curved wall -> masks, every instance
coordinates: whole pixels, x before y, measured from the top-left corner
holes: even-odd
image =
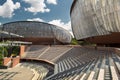
[[[71,13],[71,18],[72,28],[74,35],[77,40],[79,40],[91,37],[97,36],[108,35],[112,33],[113,32],[120,32],[120,1],[118,0],[74,0],[73,4],[72,5],[70,15]]]

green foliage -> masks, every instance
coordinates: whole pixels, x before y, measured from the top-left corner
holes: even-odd
[[[2,65],[3,56],[3,52],[4,48],[2,47],[0,47],[0,65]]]
[[[0,48],[0,60],[3,56],[6,57],[7,57],[8,53],[7,48],[2,46]]]
[[[0,54],[0,59],[4,58],[3,57],[1,53]]]
[[[89,45],[90,46],[95,46],[96,44],[91,43],[87,41],[79,41],[79,44],[83,46]]]
[[[7,46],[8,53],[12,55],[8,55],[11,56],[15,56],[19,55],[20,49],[20,47],[18,46]]]
[[[16,55],[15,56],[19,55],[20,51],[20,47],[18,46],[13,46],[12,49],[12,54]]]
[[[72,45],[79,45],[79,43],[74,37],[71,42]]]
[[[2,53],[0,53],[0,65],[2,65],[2,61],[3,57]]]
[[[2,62],[4,57],[7,57],[8,55],[8,51],[11,47],[12,51],[9,53],[13,56],[15,56],[19,55],[20,49],[20,47],[18,46],[0,46],[0,64],[1,66],[3,62]]]
[[[4,57],[7,57],[8,53],[8,52],[5,46],[3,49],[4,53],[3,51]]]
[[[87,45],[91,46],[95,46],[96,44],[91,43],[87,41],[82,40],[84,41],[77,41],[74,37],[71,42],[72,45],[82,45],[83,46]]]
[[[14,54],[14,56],[15,56],[19,55],[20,49],[20,47],[18,46],[0,46],[0,59],[4,57],[7,57],[8,55],[8,50],[11,48],[12,49],[10,53],[9,51],[9,54]]]
[[[2,65],[3,61],[4,60],[0,59],[0,65]]]

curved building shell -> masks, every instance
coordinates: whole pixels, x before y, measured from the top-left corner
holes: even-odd
[[[70,14],[71,16],[72,29],[75,37],[78,40],[87,39],[93,37],[95,37],[96,40],[101,37],[102,38],[104,37],[107,42],[107,40],[106,39],[111,37],[112,34],[113,36],[113,37],[117,34],[118,38],[120,34],[119,35],[120,29],[120,1],[118,0],[74,0],[72,5]],[[116,41],[111,39],[111,40],[110,44],[112,41],[113,43]],[[102,44],[102,41],[96,42],[98,41],[94,41],[94,42],[99,43],[101,42]],[[91,41],[94,39],[90,39]],[[120,41],[118,41],[119,42],[120,44]]]
[[[53,25],[42,22],[28,21],[16,21],[18,22],[14,22],[3,24],[2,29],[2,31],[5,31],[9,33],[9,34],[13,33],[11,34],[16,34],[21,36],[21,37],[11,36],[7,35],[9,36],[3,36],[3,38],[10,38],[12,37],[12,39],[17,39],[25,41],[30,41],[34,42],[36,41],[37,43],[41,41],[44,45],[44,41],[47,41],[49,44],[50,40],[52,43],[55,39],[57,43],[58,42],[65,43],[69,43],[71,42],[71,38],[72,38],[70,33],[66,30],[60,27]]]

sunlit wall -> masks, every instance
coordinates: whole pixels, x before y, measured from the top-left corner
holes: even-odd
[[[111,33],[112,32],[120,32],[120,0],[74,0],[72,5],[70,14],[71,16],[71,20],[72,28],[75,38],[79,40],[81,39],[88,38],[94,36],[106,35]]]

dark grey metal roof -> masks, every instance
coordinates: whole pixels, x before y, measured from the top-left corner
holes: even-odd
[[[67,43],[71,42],[71,38],[72,38],[70,33],[66,30],[60,27],[50,24],[42,22],[30,21],[18,21],[16,22],[12,22],[4,24],[3,25],[2,30],[8,32],[12,33],[25,37],[37,37],[41,38],[39,37],[44,38],[55,38],[61,42],[66,43]],[[8,36],[3,36],[6,37]],[[14,35],[13,37],[15,37]]]

